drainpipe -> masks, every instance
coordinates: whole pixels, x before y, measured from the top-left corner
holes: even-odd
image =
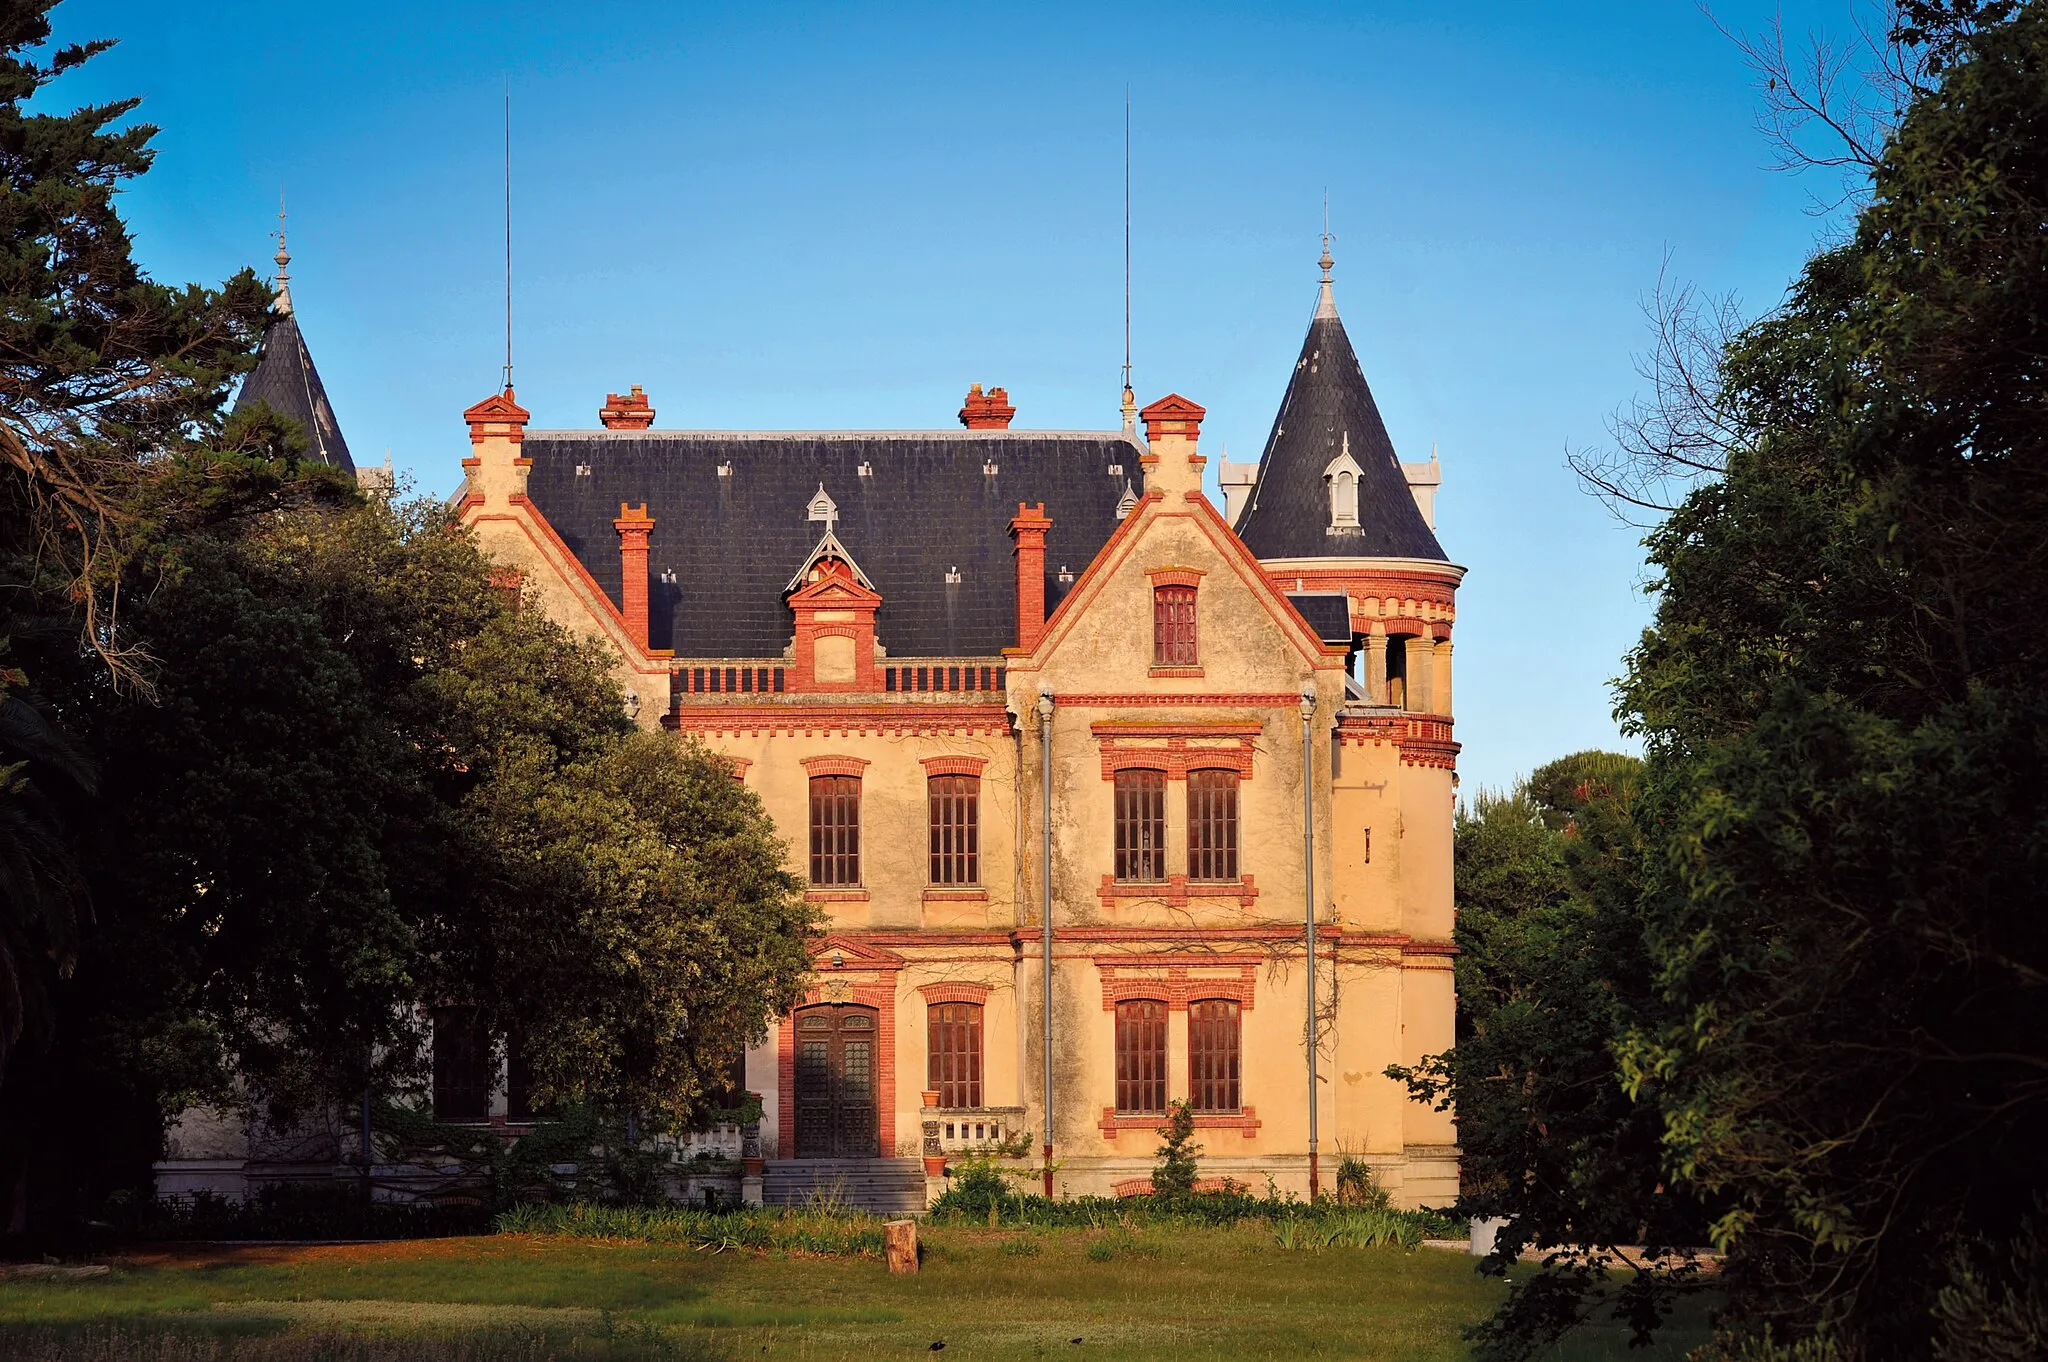
[[[1316,706],[1316,693],[1312,679],[1304,688],[1301,696],[1303,777],[1305,918],[1307,1023],[1308,1157],[1309,1196],[1312,1204],[1319,1196],[1318,1139],[1318,1028],[1316,974],[1316,912],[1313,827],[1313,755],[1311,725]]]
[[[1043,1156],[1044,1196],[1053,1198],[1054,1097],[1053,1024],[1053,939],[1051,865],[1051,773],[1054,697],[1051,692],[1041,692],[1037,703],[1041,732],[1042,905],[1041,910],[1042,937],[1044,1109]]]

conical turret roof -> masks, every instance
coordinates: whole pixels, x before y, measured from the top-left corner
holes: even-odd
[[[1414,500],[1390,438],[1333,301],[1327,263],[1317,307],[1262,457],[1247,508],[1235,528],[1247,547],[1261,560],[1332,557],[1393,557],[1446,561],[1446,556]],[[1357,526],[1335,526],[1325,470],[1347,453],[1358,467]]]
[[[295,317],[287,312],[275,317],[266,328],[259,349],[257,366],[246,378],[234,404],[236,412],[262,401],[279,414],[294,419],[303,427],[307,445],[304,457],[353,473],[355,466]]]

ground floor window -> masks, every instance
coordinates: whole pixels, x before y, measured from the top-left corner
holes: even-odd
[[[1240,1108],[1239,1078],[1240,1068],[1240,1010],[1238,1002],[1223,1000],[1202,1000],[1189,1004],[1190,1105],[1195,1111],[1234,1112]]]
[[[939,1092],[939,1105],[944,1108],[974,1108],[982,1106],[982,1006],[968,1003],[945,1003],[928,1008],[928,1088]]]
[[[1167,1110],[1167,1058],[1166,1003],[1155,1000],[1128,1000],[1116,1004],[1116,1109],[1121,1113],[1159,1113]]]
[[[432,1015],[433,1085],[434,1118],[442,1122],[482,1122],[488,1120],[491,1086],[491,1045],[481,1030],[475,1007],[452,1006],[435,1009]]]

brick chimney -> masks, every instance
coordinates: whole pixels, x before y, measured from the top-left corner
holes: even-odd
[[[1045,583],[1045,540],[1053,522],[1046,516],[1044,502],[1039,502],[1034,509],[1020,502],[1018,513],[1008,525],[1015,544],[1017,647],[1026,652],[1032,650],[1044,635],[1046,616]]]
[[[989,429],[1007,429],[1015,414],[1015,408],[1009,404],[1006,390],[1001,387],[990,388],[985,395],[980,383],[972,384],[958,417],[963,426],[970,430]]]
[[[620,517],[613,522],[619,534],[622,571],[621,611],[630,640],[644,652],[649,646],[649,539],[656,522],[647,514],[647,505],[644,501],[637,508],[621,503]]]
[[[1205,408],[1177,394],[1170,394],[1143,409],[1139,416],[1145,424],[1147,449],[1140,460],[1146,471],[1145,486],[1148,494],[1154,491],[1200,494],[1202,474],[1207,459],[1198,450],[1199,429],[1206,414]]]
[[[627,395],[609,394],[599,414],[601,422],[608,430],[643,430],[651,426],[656,414],[640,385],[634,384]]]

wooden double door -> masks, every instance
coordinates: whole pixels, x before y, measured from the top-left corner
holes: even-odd
[[[801,1010],[795,1016],[795,1121],[797,1158],[870,1158],[878,1156],[877,1094],[880,1038],[877,1009],[853,1004],[826,1004]]]

